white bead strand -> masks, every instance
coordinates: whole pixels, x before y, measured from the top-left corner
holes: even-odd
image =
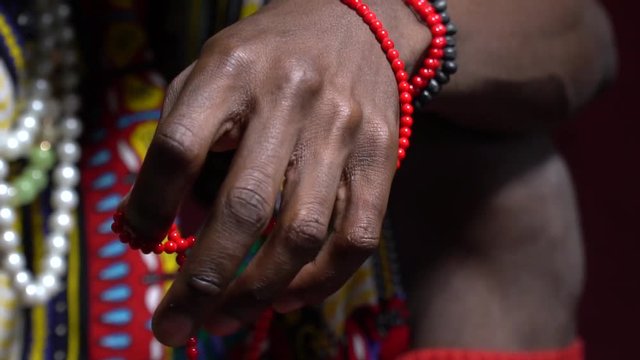
[[[13,280],[13,288],[19,295],[24,306],[33,306],[45,304],[62,289],[61,277],[65,274],[67,267],[66,259],[70,246],[69,234],[74,228],[74,215],[78,205],[78,194],[75,188],[79,184],[80,172],[77,166],[81,153],[80,147],[77,141],[82,132],[82,122],[75,116],[80,107],[80,96],[71,90],[77,86],[78,80],[67,81],[63,89],[68,92],[62,94],[61,101],[57,101],[51,97],[51,84],[45,79],[38,79],[33,82],[29,92],[26,113],[20,116],[14,128],[4,133],[0,133],[0,255],[0,264]],[[12,202],[16,195],[16,190],[6,181],[10,171],[7,161],[15,160],[28,154],[36,140],[47,134],[43,132],[42,121],[45,116],[58,116],[64,114],[56,123],[55,137],[48,140],[57,152],[58,162],[52,170],[51,213],[47,219],[49,231],[44,241],[45,254],[40,261],[40,273],[35,275],[27,269],[25,257],[21,250],[21,238],[16,229],[16,217]],[[75,35],[69,21],[71,7],[65,2],[51,1],[38,17],[40,31],[48,31],[40,36],[39,50],[58,47],[67,60],[60,62],[66,69],[60,73],[76,75],[72,68],[78,60],[72,45]],[[42,61],[47,62],[54,66],[49,58]],[[61,84],[65,84],[65,79],[61,79]],[[39,71],[44,74],[52,71]]]

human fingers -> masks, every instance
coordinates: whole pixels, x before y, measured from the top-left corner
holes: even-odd
[[[200,232],[196,246],[189,254],[189,258],[156,312],[153,324],[154,332],[159,340],[169,345],[182,345],[193,331],[197,329],[219,301],[228,284],[234,279],[237,270],[246,253],[271,218],[278,192],[296,142],[297,128],[281,120],[290,119],[295,109],[285,102],[280,104],[272,104],[263,110],[259,108],[256,115],[249,123],[227,176],[219,192],[211,214]],[[232,326],[230,318],[223,326]]]
[[[341,287],[370,256],[378,247],[381,230],[394,171],[396,142],[394,142],[396,130],[388,130],[372,136],[351,158],[337,199],[334,229],[328,241],[314,261],[305,265],[293,280],[274,305],[275,309],[282,312],[292,311],[304,305],[317,303],[327,298]]]
[[[190,65],[177,76],[173,80],[167,87],[163,104],[162,109],[162,114],[169,114],[179,95],[180,94],[196,63],[196,61]]]
[[[315,115],[317,123],[323,124],[322,129],[306,132],[299,142],[301,149],[294,154],[292,164],[287,172],[282,203],[274,230],[240,277],[234,280],[225,294],[224,301],[207,322],[207,328],[214,333],[223,334],[224,329],[220,325],[220,318],[232,318],[241,323],[248,323],[255,319],[283,291],[303,266],[315,258],[326,240],[331,219],[339,183],[356,134],[360,128],[362,116],[359,106],[352,102],[335,102],[330,106],[332,110],[323,116]]]
[[[221,60],[197,62],[184,72],[169,86],[163,112],[149,149],[132,190],[121,206],[124,216],[124,222],[135,237],[147,240],[151,243],[159,241],[164,235],[171,224],[182,201],[198,174],[211,146],[224,130],[234,123],[238,109],[246,106],[246,99],[232,95],[238,93],[237,84],[231,78],[232,73],[228,70],[223,72],[225,61]]]

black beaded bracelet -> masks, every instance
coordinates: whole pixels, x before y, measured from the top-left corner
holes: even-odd
[[[442,57],[440,61],[440,67],[435,70],[435,74],[428,82],[424,88],[420,89],[418,94],[414,98],[414,107],[418,110],[424,110],[427,104],[441,91],[443,86],[449,82],[450,76],[456,73],[458,68],[456,61],[457,53],[455,36],[457,33],[457,28],[453,23],[447,11],[447,0],[429,0],[429,2],[441,19],[441,23],[445,25],[446,31],[445,36],[446,44],[442,51]],[[418,12],[420,1],[410,0],[406,2]],[[428,14],[423,14],[419,13],[428,26]]]

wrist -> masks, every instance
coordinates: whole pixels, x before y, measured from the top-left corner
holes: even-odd
[[[402,59],[406,65],[406,70],[410,73],[418,67],[423,54],[431,42],[432,37],[429,30],[402,0],[366,0],[365,3],[374,11],[389,33],[394,42],[395,46],[402,55]],[[326,16],[337,16],[338,18],[342,15],[356,26],[356,30],[375,43],[374,38],[361,22],[354,22],[352,16],[344,6],[341,0],[320,0],[316,1],[302,0],[273,0],[263,9],[266,10],[281,5],[293,7],[298,11],[303,8],[310,12],[315,13],[319,11]]]
[[[408,6],[406,6],[402,0],[368,0],[367,3],[373,11],[374,10],[389,32],[394,41],[396,47],[402,55],[402,60],[405,62],[407,71],[411,73],[419,67],[422,56],[429,45],[431,41],[432,37],[428,27],[421,23],[418,18]]]

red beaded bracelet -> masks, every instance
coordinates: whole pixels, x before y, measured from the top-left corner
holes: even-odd
[[[400,59],[400,55],[389,35],[388,31],[384,27],[382,23],[371,9],[361,0],[343,0],[341,1],[355,11],[369,27],[374,34],[392,67],[398,86],[400,106],[400,133],[398,153],[397,168],[401,167],[401,162],[406,156],[406,151],[410,144],[411,128],[413,124],[413,119],[412,115],[414,111],[413,104],[413,87],[408,83],[409,75],[405,68],[405,63]]]
[[[456,54],[455,41],[454,36],[458,31],[446,12],[447,8],[447,0],[405,0],[406,4],[412,8],[429,28],[433,37],[422,66],[418,71],[417,75],[412,80],[415,89],[414,96],[414,103],[417,110],[422,110],[433,97],[441,91],[442,86],[449,81],[449,77],[457,71],[457,66],[455,62]]]
[[[400,107],[399,136],[399,144],[396,167],[399,168],[406,157],[412,133],[413,117],[414,108],[412,104],[415,95],[420,93],[436,75],[436,70],[440,68],[440,60],[443,56],[443,49],[447,43],[445,36],[447,29],[442,23],[442,18],[426,0],[412,0],[408,2],[415,3],[417,10],[429,26],[432,37],[428,51],[428,55],[418,73],[409,80],[409,75],[405,68],[405,63],[400,59],[400,55],[383,24],[369,7],[361,0],[343,0],[341,1],[355,11],[371,29],[390,63],[398,85]]]

